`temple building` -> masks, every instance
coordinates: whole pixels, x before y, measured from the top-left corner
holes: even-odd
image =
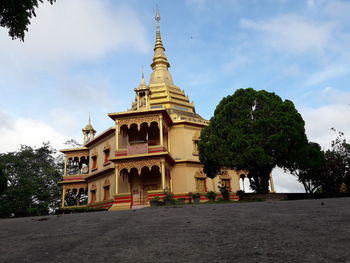
[[[240,190],[240,180],[242,173],[232,170],[224,170],[214,179],[207,178],[202,169],[203,165],[199,162],[197,147],[201,131],[209,122],[196,113],[194,105],[183,91],[174,84],[169,69],[170,65],[165,53],[159,25],[160,17],[157,10],[156,16],[157,26],[153,60],[151,64],[152,72],[147,86],[143,73],[139,86],[134,89],[135,99],[130,109],[124,112],[109,113],[108,115],[114,122],[114,126],[95,136],[90,120],[83,130],[84,146],[78,148],[61,150],[65,156],[64,178],[60,183],[63,188],[62,195],[62,207],[86,205],[92,207],[106,208],[110,210],[125,209],[140,206],[147,206],[153,197],[163,197],[165,191],[172,193],[175,198],[189,198],[189,193],[200,193],[202,202],[206,200],[205,193],[209,191],[214,191],[219,193],[218,186],[223,184],[227,186],[232,200],[237,200],[236,191]]]

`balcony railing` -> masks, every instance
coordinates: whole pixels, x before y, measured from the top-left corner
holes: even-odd
[[[115,152],[115,156],[117,157],[124,156],[136,155],[143,154],[148,154],[167,151],[168,150],[164,147],[160,145],[152,146],[150,146],[146,143],[140,143],[138,144],[132,144],[127,146],[127,149],[120,149]]]

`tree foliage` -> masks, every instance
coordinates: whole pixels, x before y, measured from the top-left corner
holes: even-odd
[[[322,151],[319,145],[315,143],[310,143],[301,150],[295,165],[292,169],[289,169],[292,173],[298,177],[298,181],[302,183],[307,193],[322,192],[328,194],[335,194],[339,193],[342,184],[346,184],[348,192],[350,189],[350,144],[347,143],[343,133],[339,131],[336,139],[332,141],[331,148],[325,151]]]
[[[30,19],[34,16],[35,18],[36,14],[35,11],[38,7],[39,3],[43,3],[43,0],[0,0],[0,26],[4,27],[9,29],[9,34],[13,39],[20,38],[23,42],[25,35],[25,31],[28,31],[28,27],[30,23]],[[57,0],[46,0],[52,4]]]
[[[228,168],[247,171],[250,182],[251,188],[257,192],[262,193],[267,193],[269,176],[272,170],[276,166],[285,167],[291,167],[294,163],[301,147],[307,143],[304,126],[304,122],[301,116],[295,108],[293,103],[288,100],[283,101],[280,97],[275,94],[263,90],[257,91],[251,88],[246,89],[239,89],[233,95],[223,98],[215,110],[214,115],[211,119],[209,126],[205,127],[202,131],[198,145],[200,159],[204,166],[204,172],[210,177],[214,178],[221,168]]]
[[[0,167],[0,197],[3,192],[4,192],[7,187],[7,180],[4,173],[3,174],[3,170],[1,166]]]
[[[298,156],[296,161],[293,166],[289,167],[290,172],[298,177],[298,181],[303,184],[306,193],[311,194],[318,190],[322,184],[322,180],[321,176],[325,165],[325,156],[319,144],[310,142],[301,148]]]
[[[348,144],[344,136],[344,132],[338,132],[336,139],[332,141],[331,148],[325,152],[325,162],[320,176],[322,181],[321,186],[322,191],[331,194],[339,193],[342,183],[346,184],[349,192],[350,188],[350,144]]]
[[[31,211],[36,211],[39,213],[47,213],[58,207],[60,198],[60,188],[57,182],[62,179],[62,157],[55,157],[55,151],[48,143],[39,148],[33,148],[29,146],[21,146],[20,151],[0,154],[0,164],[3,168],[3,172],[8,180],[8,187],[0,197],[0,215],[5,216],[12,214],[19,216],[24,215]]]

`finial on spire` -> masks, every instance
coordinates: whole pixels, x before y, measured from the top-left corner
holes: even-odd
[[[157,22],[157,30],[161,29],[160,28],[160,18],[161,20],[158,8],[158,3],[156,6],[156,14],[155,19]]]
[[[92,127],[91,122],[90,111],[89,113],[89,118],[88,123],[82,130],[84,137],[84,144],[85,144],[94,138],[94,136],[96,132],[94,128]]]
[[[142,75],[141,79],[140,86],[145,86],[146,85],[145,82],[144,76],[143,65],[142,68]]]

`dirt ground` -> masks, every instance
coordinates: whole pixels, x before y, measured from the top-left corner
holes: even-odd
[[[329,199],[222,204],[190,205],[173,207],[147,208],[136,210],[108,212],[100,212],[26,218],[4,219],[0,220],[0,262],[171,262],[310,262],[350,262],[350,198]]]

